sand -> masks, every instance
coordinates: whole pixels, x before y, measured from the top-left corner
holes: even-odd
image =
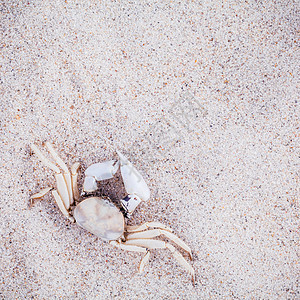
[[[100,1],[4,1],[1,5],[0,121],[1,152],[0,243],[0,299],[259,299],[299,299],[299,232],[299,197],[297,167],[298,102],[299,49],[296,43],[299,7],[295,1],[244,1],[240,2],[226,1],[140,2]],[[137,273],[141,255],[116,249],[68,221],[60,212],[50,194],[30,205],[30,195],[55,184],[52,172],[43,166],[30,151],[30,144],[35,142],[42,150],[44,141],[51,141],[69,167],[76,161],[81,162],[80,187],[85,167],[94,163],[116,158],[116,148],[124,153],[143,175],[151,191],[151,199],[138,207],[128,224],[138,224],[151,220],[159,221],[171,227],[192,249],[194,256],[193,266],[197,276],[195,288],[187,271],[180,267],[167,250],[153,251],[149,263],[142,274]],[[126,194],[118,172],[115,178],[101,184],[99,193],[110,197],[115,203]]]

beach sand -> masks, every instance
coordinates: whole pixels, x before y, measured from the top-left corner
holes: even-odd
[[[160,2],[78,1],[4,1],[1,5],[0,105],[1,134],[0,261],[0,299],[259,299],[299,299],[299,243],[299,197],[297,169],[298,93],[299,48],[296,43],[299,8],[295,1],[241,2],[225,1],[218,3],[207,1]],[[69,167],[78,160],[82,165],[79,183],[81,188],[85,168],[94,163],[117,158],[116,149],[124,153],[144,177],[151,191],[151,199],[139,206],[127,224],[138,224],[151,220],[159,221],[173,228],[175,233],[191,247],[195,259],[191,262],[196,274],[196,287],[192,283],[191,278],[166,249],[152,251],[150,261],[142,274],[138,274],[138,266],[142,255],[117,249],[70,222],[62,215],[50,194],[30,205],[30,196],[43,188],[56,186],[52,171],[44,167],[30,150],[29,144],[34,143],[42,150],[45,140],[52,143]],[[126,194],[119,171],[115,178],[99,184],[101,194],[109,196],[115,203]]]

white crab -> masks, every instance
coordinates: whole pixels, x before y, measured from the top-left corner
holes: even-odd
[[[172,229],[159,222],[147,222],[138,226],[129,226],[125,224],[123,213],[111,202],[108,197],[89,197],[80,202],[77,205],[73,202],[80,200],[80,196],[77,184],[78,170],[80,166],[78,162],[73,165],[70,171],[49,142],[46,142],[45,145],[57,164],[52,163],[35,145],[31,145],[31,149],[39,158],[43,164],[55,172],[56,184],[56,189],[50,188],[46,188],[35,194],[30,198],[35,199],[42,197],[51,190],[55,200],[60,210],[70,221],[74,222],[103,240],[107,241],[112,245],[124,250],[146,253],[140,263],[139,272],[142,272],[150,256],[150,250],[160,248],[169,249],[176,260],[191,274],[193,282],[195,277],[194,270],[182,255],[176,250],[174,246],[167,242],[153,238],[160,236],[164,236],[189,253],[190,258],[192,259],[191,250],[189,246],[175,235]],[[120,200],[126,217],[130,216],[141,201],[147,201],[150,197],[150,191],[144,179],[132,164],[121,153],[117,151],[119,157],[118,161],[113,160],[101,163],[97,163],[92,165],[86,169],[85,174],[86,175],[83,188],[84,192],[94,192],[97,188],[97,181],[113,178],[120,165],[121,173],[128,196]],[[63,170],[63,174],[60,170],[59,166]],[[149,228],[154,228],[156,229],[145,230]]]

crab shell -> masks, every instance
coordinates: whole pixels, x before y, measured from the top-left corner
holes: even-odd
[[[74,211],[74,217],[78,225],[102,239],[106,241],[118,240],[122,236],[124,232],[124,219],[123,215],[115,205],[110,202],[106,199],[97,197],[90,197],[83,201],[77,205]]]

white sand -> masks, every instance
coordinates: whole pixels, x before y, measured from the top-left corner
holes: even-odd
[[[235,299],[299,299],[299,268],[297,264],[299,213],[296,166],[297,130],[297,73],[299,50],[296,43],[297,9],[296,1],[266,1],[266,6],[253,1],[240,2],[225,1],[221,4],[200,1],[129,4],[125,1],[43,1],[53,4],[44,4],[40,1],[3,1],[1,12],[0,60],[1,119],[0,276],[0,299],[55,299]],[[136,224],[149,220],[160,221],[174,228],[175,232],[192,247],[195,257],[193,264],[197,277],[197,286],[193,287],[190,278],[167,251],[154,251],[144,273],[136,274],[141,255],[115,249],[66,220],[61,214],[50,195],[30,207],[29,200],[30,195],[54,183],[52,173],[41,166],[36,157],[30,155],[29,144],[35,142],[40,146],[44,140],[51,140],[69,166],[78,159],[86,167],[91,164],[116,157],[115,148],[123,151],[145,177],[152,192],[150,201],[139,206],[131,223]],[[102,186],[102,192],[116,200],[125,194],[118,177]]]

